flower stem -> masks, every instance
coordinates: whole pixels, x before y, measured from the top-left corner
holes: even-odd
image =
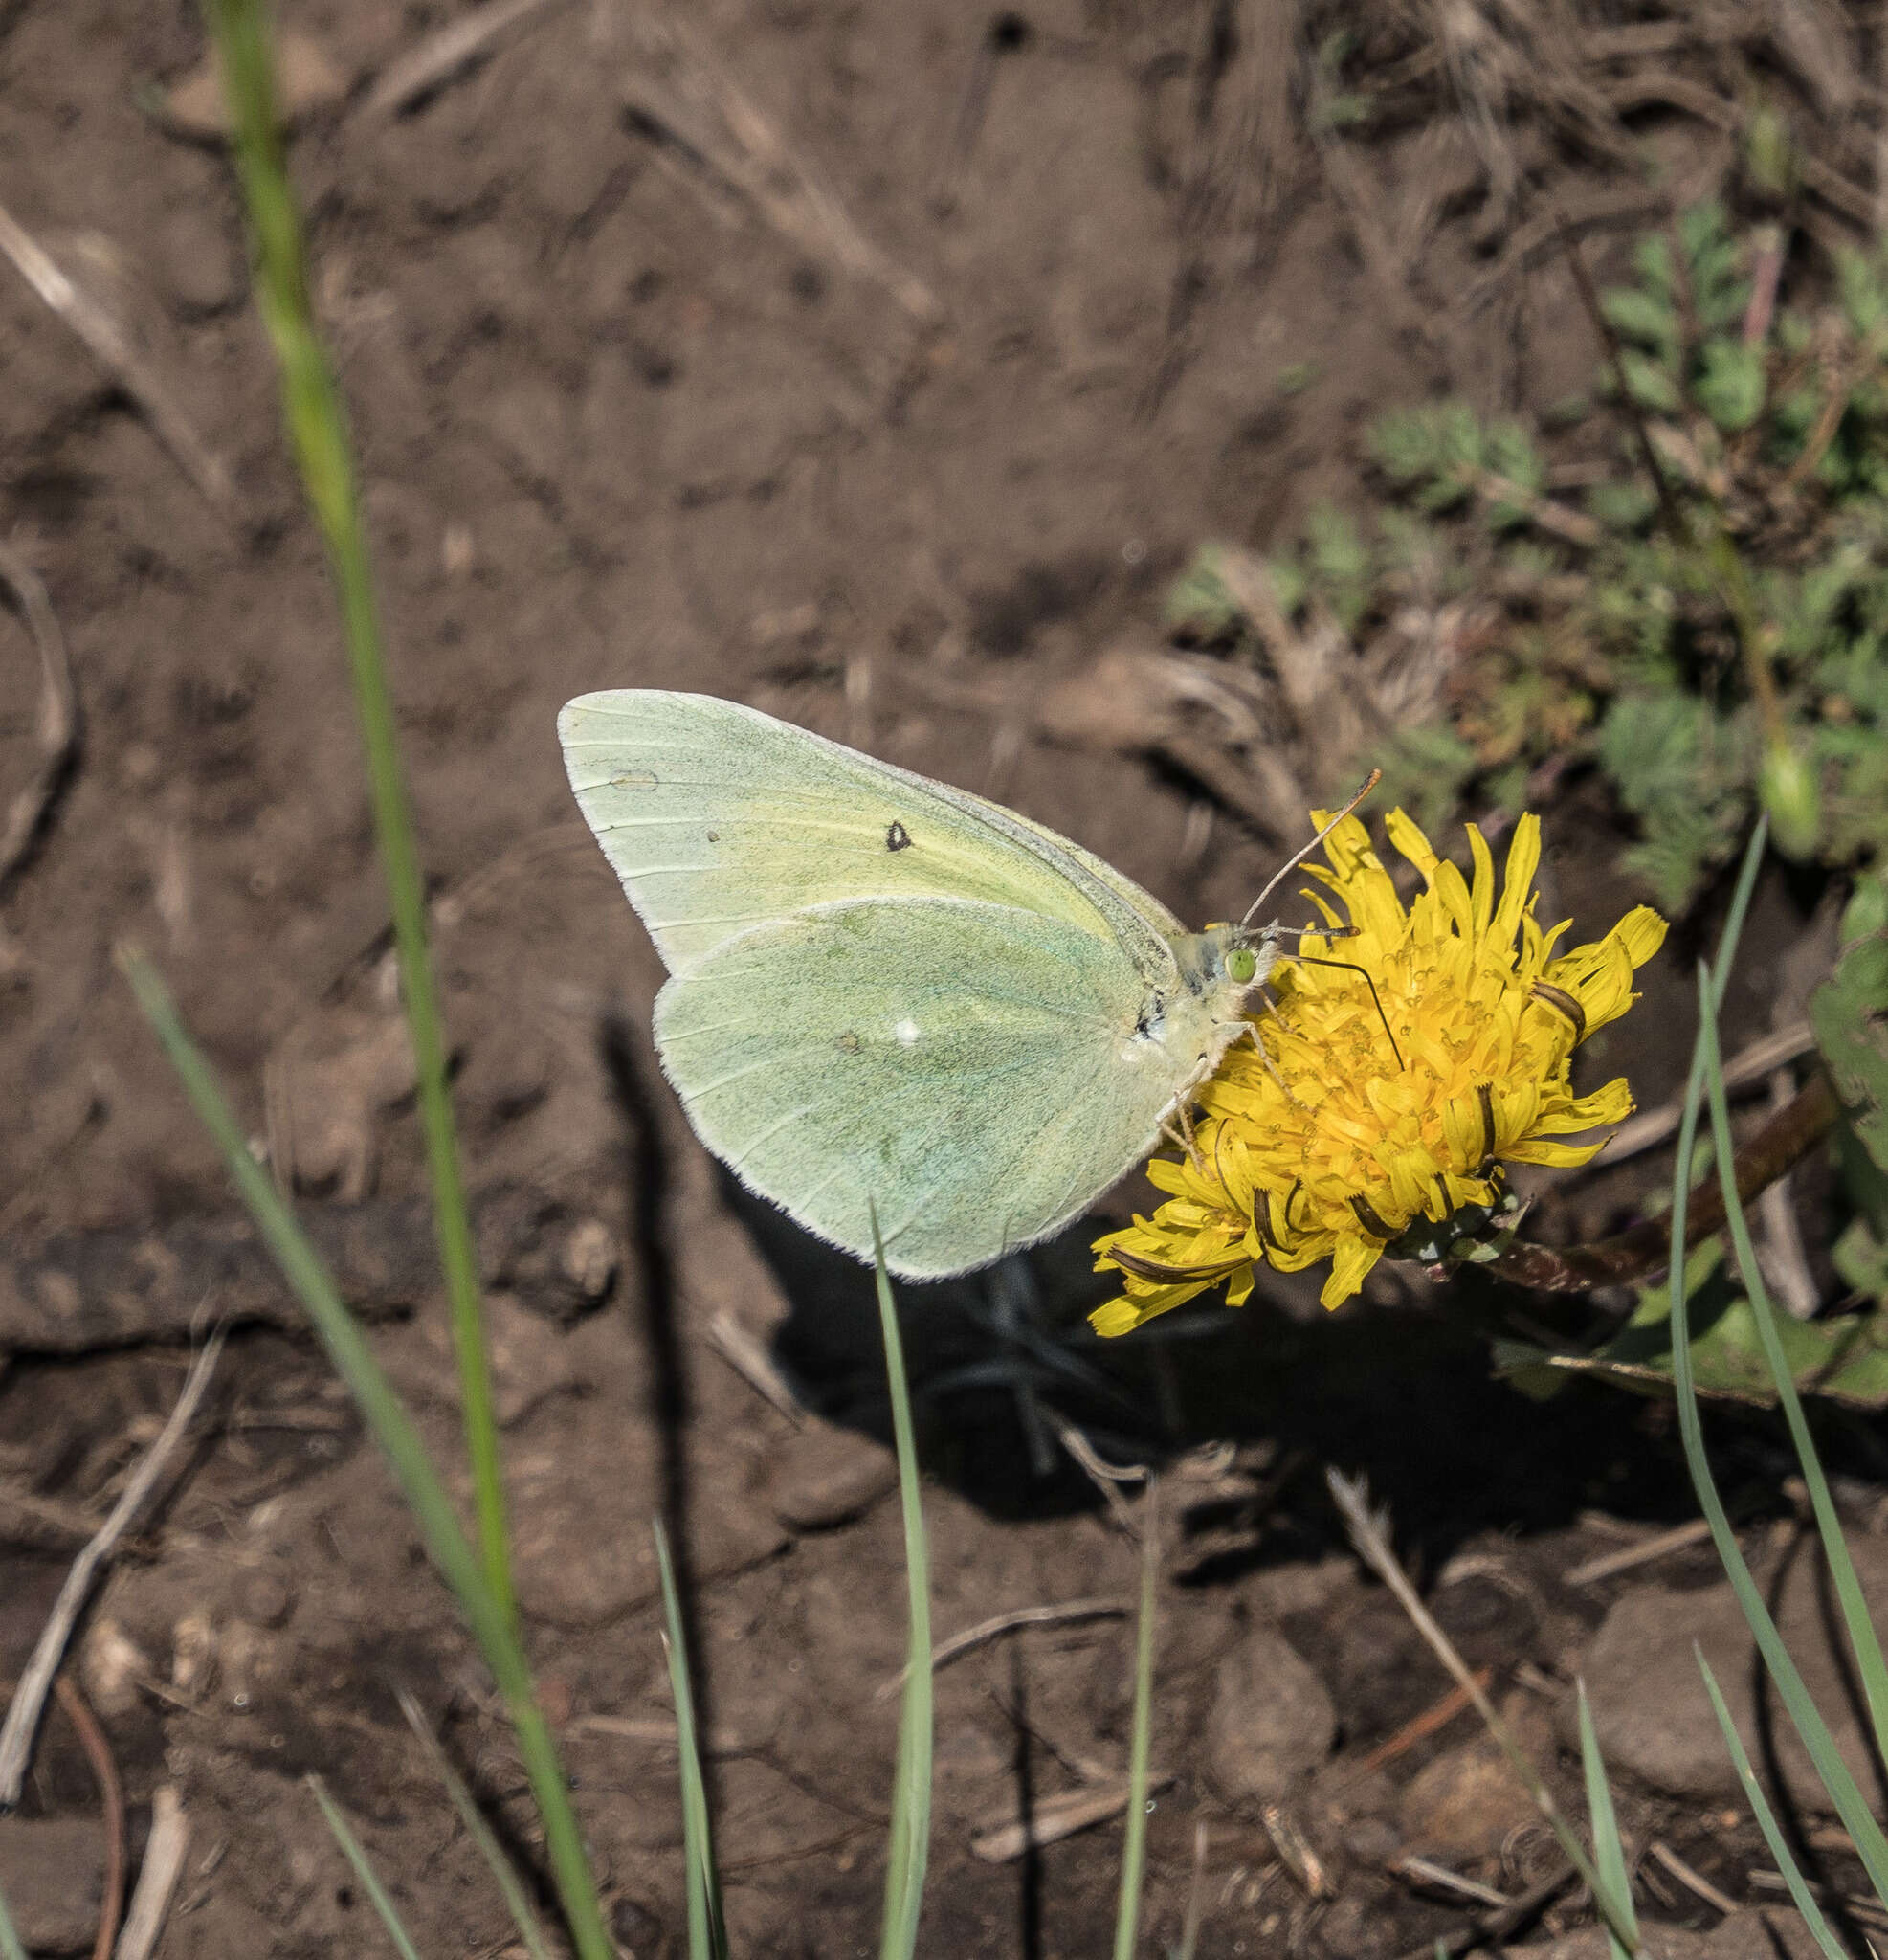
[[[1671,1257],[1668,1220],[1646,1220],[1614,1236],[1585,1246],[1560,1248],[1517,1239],[1480,1269],[1519,1285],[1542,1291],[1569,1292],[1637,1283],[1664,1270]],[[1840,1108],[1827,1077],[1818,1072],[1737,1154],[1734,1163],[1739,1199],[1744,1204],[1782,1176],[1830,1131]],[[1725,1216],[1722,1193],[1715,1180],[1709,1180],[1692,1194],[1685,1242],[1688,1250],[1723,1227]]]

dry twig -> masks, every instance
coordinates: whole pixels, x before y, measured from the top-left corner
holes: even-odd
[[[1707,1520],[1697,1519],[1637,1543],[1585,1562],[1564,1573],[1564,1583],[1573,1587],[1592,1584],[1687,1548],[1709,1538],[1711,1528]]]
[[[1342,1791],[1402,1755],[1421,1741],[1442,1728],[1472,1704],[1467,1689],[1457,1686],[1408,1722],[1367,1754],[1337,1787]],[[1485,1690],[1493,1679],[1493,1669],[1485,1665],[1475,1672],[1474,1681]]]
[[[972,1837],[970,1848],[975,1857],[993,1863],[1012,1860],[1031,1849],[1052,1844],[1124,1811],[1131,1793],[1126,1780],[1100,1789],[1076,1790],[1033,1805],[1028,1816],[982,1826]],[[1175,1779],[1169,1771],[1149,1771],[1146,1787],[1149,1793],[1165,1788]]]
[[[1815,1036],[1807,1021],[1798,1021],[1747,1046],[1724,1065],[1725,1090],[1733,1094],[1765,1081],[1775,1071],[1815,1049]],[[1609,1168],[1654,1147],[1678,1129],[1682,1116],[1682,1100],[1676,1100],[1636,1115],[1614,1131],[1600,1158],[1594,1159],[1595,1168]]]
[[[496,46],[502,37],[563,0],[487,0],[456,17],[389,63],[362,101],[358,114],[368,119],[393,117],[455,78]]]
[[[1484,1945],[1496,1945],[1529,1922],[1566,1887],[1574,1875],[1572,1867],[1567,1865],[1500,1908],[1493,1910],[1448,1934],[1413,1949],[1402,1960],[1450,1960]]]
[[[1737,1903],[1704,1878],[1661,1841],[1655,1839],[1649,1847],[1649,1855],[1678,1882],[1715,1910],[1728,1917],[1740,1909]]]
[[[46,1696],[98,1573],[142,1506],[184,1436],[209,1384],[223,1347],[224,1335],[219,1327],[193,1362],[169,1419],[138,1466],[104,1525],[74,1561],[0,1727],[0,1812],[16,1805]]]
[[[70,278],[48,252],[4,207],[0,207],[0,249],[47,306],[74,331],[149,420],[156,434],[209,503],[225,518],[234,515],[236,495],[225,465],[202,441],[153,364],[138,349],[122,322]]]
[[[1498,1909],[1505,1908],[1514,1903],[1508,1895],[1427,1859],[1414,1855],[1406,1855],[1388,1866],[1392,1874],[1417,1884],[1441,1889]]]
[[[137,1884],[114,1960],[148,1960],[158,1944],[189,1845],[189,1828],[176,1788],[165,1784],[153,1793],[152,1823]]]
[[[752,209],[783,237],[846,274],[877,285],[919,325],[929,330],[943,322],[944,310],[925,283],[891,259],[869,240],[834,194],[789,148],[779,132],[682,22],[638,15],[633,24],[642,56],[624,86],[627,105],[648,133],[672,145],[722,193]]]
[[[26,858],[64,777],[77,739],[76,699],[63,636],[43,584],[24,557],[9,544],[0,541],[0,578],[11,588],[35,645],[42,669],[35,732],[40,759],[32,780],[14,795],[0,825],[0,889]]]
[[[933,1673],[979,1646],[1010,1631],[1027,1627],[1067,1624],[1096,1618],[1124,1616],[1132,1611],[1131,1602],[1122,1599],[1088,1598],[1058,1604],[1015,1609],[993,1616],[942,1641],[933,1648],[931,1661]],[[908,1667],[875,1690],[875,1699],[882,1702],[901,1691],[909,1673]]]
[[[54,1688],[63,1711],[74,1726],[100,1790],[106,1835],[106,1858],[99,1924],[94,1945],[94,1960],[111,1960],[122,1911],[127,1857],[127,1833],[122,1787],[108,1741],[77,1685],[65,1675],[58,1676]]]

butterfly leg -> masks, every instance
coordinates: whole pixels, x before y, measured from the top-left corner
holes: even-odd
[[[1256,1023],[1249,1020],[1242,1033],[1249,1036],[1264,1067],[1275,1082],[1292,1104],[1303,1111],[1306,1107],[1295,1094],[1278,1071],[1264,1044]]]
[[[1185,1087],[1175,1098],[1172,1119],[1163,1119],[1161,1130],[1168,1139],[1184,1151],[1195,1171],[1204,1172],[1206,1167],[1197,1146],[1191,1115],[1191,1091],[1199,1085],[1197,1080]]]
[[[1264,999],[1269,1015],[1287,1031],[1291,1031],[1292,1024],[1285,1019],[1282,1004],[1271,990],[1268,982],[1260,982],[1256,990]]]

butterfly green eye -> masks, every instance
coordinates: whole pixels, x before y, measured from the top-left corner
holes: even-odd
[[[1230,949],[1226,956],[1226,969],[1229,977],[1233,983],[1241,986],[1250,984],[1255,976],[1257,966],[1255,955],[1250,947],[1236,947]]]

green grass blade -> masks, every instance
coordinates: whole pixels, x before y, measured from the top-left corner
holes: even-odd
[[[404,1960],[420,1960],[419,1953],[401,1922],[392,1902],[385,1890],[365,1851],[338,1806],[332,1801],[321,1777],[311,1774],[304,1779],[317,1801],[330,1832],[344,1853],[395,1949]]]
[[[877,1300],[887,1369],[904,1533],[909,1617],[906,1662],[898,1742],[880,1952],[881,1960],[911,1960],[915,1953],[928,1860],[934,1724],[928,1555],[907,1381],[900,1334],[875,1213],[874,1223]]]
[[[1636,1918],[1632,1897],[1630,1873],[1603,1759],[1583,1680],[1577,1683],[1579,1730],[1583,1769],[1596,1869],[1615,1901],[1624,1928],[1636,1937]],[[1629,1960],[1633,1949],[1609,1922],[1608,1940],[1612,1960]]]
[[[1154,1493],[1151,1489],[1144,1505],[1142,1576],[1137,1628],[1134,1690],[1127,1796],[1114,1960],[1132,1960],[1137,1940],[1146,1853],[1147,1801],[1159,1543]]]
[[[257,303],[277,353],[287,429],[306,493],[325,543],[337,592],[366,760],[379,857],[386,879],[404,1004],[411,1035],[438,1246],[459,1367],[464,1429],[481,1551],[491,1586],[507,1613],[515,1611],[495,1415],[477,1266],[448,1083],[447,1048],[428,950],[424,885],[400,756],[365,525],[343,403],[315,323],[300,214],[287,178],[275,104],[271,38],[261,0],[204,0],[210,27],[220,54],[233,133],[233,153],[255,249]]]
[[[666,1625],[664,1649],[676,1711],[683,1818],[690,1960],[724,1960],[728,1950],[704,1780],[702,1774],[681,1608],[666,1532],[658,1518],[654,1525]]]
[[[280,1269],[303,1305],[335,1369],[349,1390],[400,1483],[433,1562],[454,1592],[503,1697],[544,1826],[553,1875],[569,1930],[583,1960],[612,1960],[613,1954],[553,1739],[537,1703],[514,1615],[490,1586],[411,1419],[384,1374],[311,1242],[253,1155],[211,1069],[183,1028],[162,979],[144,958],[126,951],[120,960],[132,990]]]
[[[1724,1740],[1744,1794],[1797,1908],[1828,1960],[1848,1960],[1847,1949],[1834,1938],[1799,1870],[1755,1772],[1713,1672],[1699,1648],[1694,1642],[1694,1652]]]
[[[529,1896],[514,1866],[463,1778],[433,1731],[416,1699],[403,1686],[397,1689],[397,1698],[411,1728],[419,1741],[467,1831],[490,1869],[531,1960],[553,1960]]]
[[[1888,1897],[1888,1845],[1838,1752],[1766,1609],[1729,1524],[1706,1455],[1690,1353],[1688,1305],[1684,1281],[1684,1233],[1689,1197],[1685,1177],[1709,1077],[1716,1076],[1721,1096],[1721,1069],[1717,1055],[1713,975],[1699,968],[1700,1026],[1684,1106],[1674,1184],[1671,1297],[1673,1375],[1681,1439],[1692,1479],[1718,1553],[1778,1692],[1879,1896]]]
[[[1711,1001],[1714,1011],[1721,1010],[1764,856],[1768,827],[1767,817],[1760,817],[1745,852],[1726,919],[1711,978]],[[1680,1155],[1678,1163],[1689,1164],[1690,1158]]]
[[[1807,1420],[1780,1338],[1774,1313],[1749,1235],[1745,1214],[1737,1197],[1732,1138],[1714,1020],[1710,1028],[1706,1078],[1714,1140],[1730,1235],[1753,1317],[1806,1482],[1874,1730],[1877,1752],[1888,1760],[1888,1670]]]
[[[0,1894],[0,1960],[29,1960],[29,1955],[20,1940],[6,1904],[4,1894]]]

